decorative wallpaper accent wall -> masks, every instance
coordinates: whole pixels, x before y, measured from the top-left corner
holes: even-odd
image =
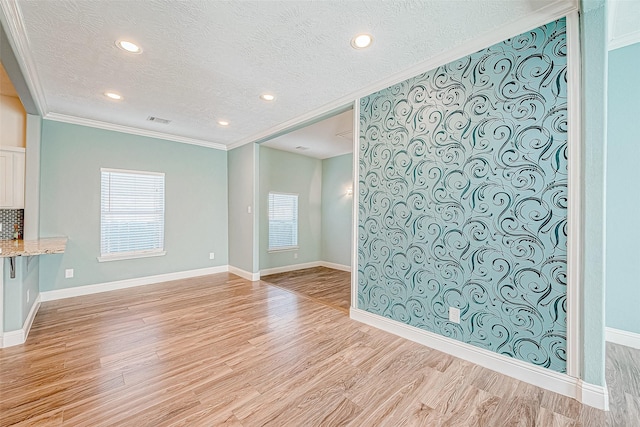
[[[564,18],[522,34],[361,99],[359,179],[358,308],[559,372],[566,372],[567,131],[567,73],[566,26]],[[461,324],[448,321],[449,306],[461,309]]]

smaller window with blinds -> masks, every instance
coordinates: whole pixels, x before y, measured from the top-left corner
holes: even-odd
[[[101,168],[101,256],[97,258],[100,262],[116,260],[165,255],[164,244],[165,173],[133,171]]]
[[[268,201],[269,205],[269,251],[289,250],[298,248],[298,195],[274,192],[270,192]]]

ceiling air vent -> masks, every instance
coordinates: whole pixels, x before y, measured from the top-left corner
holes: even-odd
[[[340,132],[336,134],[336,137],[340,137],[345,139],[349,141],[352,141],[353,139],[353,131],[351,130],[345,130],[347,131]]]
[[[150,116],[145,120],[150,121],[156,123],[164,124],[168,124],[172,121],[170,120],[161,118],[153,116]]]
[[[309,147],[302,146],[298,146],[294,148],[297,150],[304,151],[309,149]]]

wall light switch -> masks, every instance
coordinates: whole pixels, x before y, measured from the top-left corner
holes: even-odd
[[[1,222],[0,225],[0,233],[2,230],[3,225]]]
[[[65,269],[65,278],[73,278],[74,276],[74,269]]]
[[[251,206],[247,206],[247,213],[250,214],[252,213],[252,208]]]
[[[30,289],[28,289],[26,295],[26,299],[28,304],[30,301]]]
[[[293,258],[296,259],[298,258],[298,253],[297,252],[293,254]]]
[[[449,319],[451,322],[460,323],[460,309],[453,307],[449,307]]]
[[[211,252],[209,255],[209,259],[211,260],[215,259],[215,253]]]

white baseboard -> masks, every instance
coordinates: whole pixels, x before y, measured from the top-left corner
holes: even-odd
[[[222,265],[224,266],[211,267],[157,275],[96,284],[41,292],[40,297],[43,302],[98,293],[164,282],[220,273],[229,271],[229,265]]]
[[[324,267],[343,271],[350,272],[351,272],[351,266],[349,265],[345,265],[324,261],[320,261],[320,265]]]
[[[260,280],[260,272],[256,273],[251,273],[245,270],[229,265],[228,270],[231,273],[250,281],[256,281]]]
[[[352,307],[349,312],[351,318],[418,343],[468,361],[500,373],[534,385],[575,399],[585,404],[604,410],[608,410],[608,394],[606,386],[599,386],[584,382],[579,379],[490,351],[427,331]]]
[[[318,267],[324,267],[344,271],[351,272],[351,266],[334,263],[323,261],[316,261],[312,262],[297,264],[290,265],[261,270],[259,274],[260,277],[268,275],[300,270],[303,269]]]
[[[25,343],[36,315],[41,303],[41,297],[39,295],[34,302],[26,319],[21,329],[5,332],[0,337],[0,348],[9,347]]]
[[[321,262],[319,260],[314,262],[310,262],[306,263],[296,264],[279,267],[264,269],[259,272],[261,277],[272,274],[276,274],[304,269],[317,267],[321,266]]]
[[[606,327],[605,329],[606,341],[630,347],[637,349],[640,349],[640,334],[613,328]]]

